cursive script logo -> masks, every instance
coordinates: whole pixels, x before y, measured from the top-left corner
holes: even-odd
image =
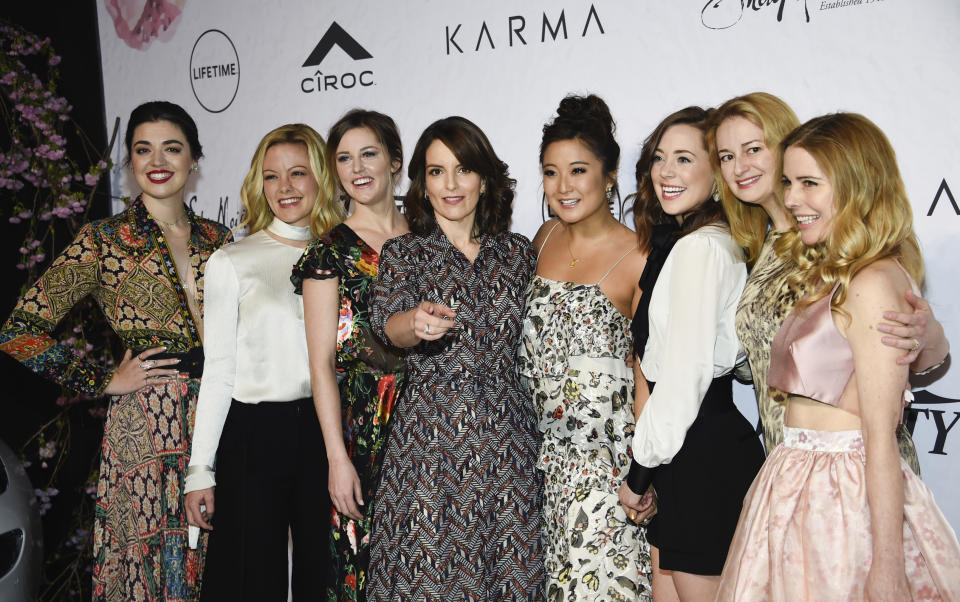
[[[737,24],[741,19],[745,10],[750,9],[756,12],[770,8],[777,7],[777,22],[783,21],[785,9],[788,5],[792,7],[802,2],[803,14],[806,22],[811,21],[807,4],[807,0],[709,0],[704,6],[701,12],[701,23],[709,29],[727,29]]]

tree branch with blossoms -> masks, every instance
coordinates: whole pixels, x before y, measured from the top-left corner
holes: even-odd
[[[17,251],[16,268],[25,272],[24,291],[87,221],[101,179],[112,168],[111,151],[116,140],[119,120],[115,123],[107,150],[98,151],[71,116],[72,105],[58,93],[60,60],[48,38],[43,38],[0,20],[0,115],[4,126],[0,136],[0,218],[18,225],[24,236]],[[64,389],[54,403],[58,409],[20,448],[34,485],[41,515],[56,506],[60,489],[57,484],[74,436],[72,426],[91,413],[101,431],[106,406],[102,399],[83,404],[75,394]],[[81,502],[72,506],[73,528],[46,555],[41,600],[83,599],[88,596],[92,546],[91,531],[97,479],[97,457],[82,464],[89,467],[87,477],[77,492]],[[85,299],[60,327],[70,335],[64,341],[78,353],[110,367],[114,364],[111,342],[115,340],[95,304]],[[78,158],[72,157],[68,148],[77,148]],[[90,338],[105,344],[91,345]]]

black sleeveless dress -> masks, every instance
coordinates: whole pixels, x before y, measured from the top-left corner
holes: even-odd
[[[720,575],[740,514],[743,498],[764,460],[763,448],[753,427],[733,404],[731,373],[714,379],[705,395],[696,418],[688,430],[682,446],[670,463],[651,468],[642,467],[634,461],[628,479],[631,489],[638,494],[644,492],[651,478],[658,500],[658,512],[647,526],[647,541],[659,549],[659,568],[703,575]],[[667,258],[679,235],[673,223],[654,226],[651,251],[639,283],[643,293],[631,324],[637,361],[642,360],[649,335],[648,311],[651,293]],[[652,393],[657,383],[647,382]]]

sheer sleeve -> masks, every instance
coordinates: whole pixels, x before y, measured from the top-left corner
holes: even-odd
[[[338,268],[339,264],[336,251],[329,238],[325,236],[312,242],[306,249],[298,262],[294,267],[290,279],[294,286],[295,293],[302,295],[303,281],[309,279],[316,279],[320,280],[334,278],[339,276]]]
[[[190,462],[190,467],[213,467],[219,441],[232,399],[236,374],[238,337],[238,315],[240,295],[239,279],[233,264],[226,250],[217,250],[208,260],[205,273],[206,283],[206,293],[204,324],[204,368],[198,399]],[[185,483],[185,492],[208,488],[215,485],[214,473],[203,470],[188,474]]]
[[[87,223],[80,231],[75,239],[55,260],[39,279],[18,301],[11,315],[0,331],[0,349],[36,373],[75,391],[91,395],[100,395],[108,384],[112,374],[106,367],[95,364],[78,355],[70,345],[53,337],[58,324],[81,299],[97,290],[99,285],[100,266],[93,226]]]

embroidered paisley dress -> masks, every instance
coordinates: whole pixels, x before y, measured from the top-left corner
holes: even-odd
[[[403,384],[405,367],[400,350],[385,345],[372,334],[369,317],[371,294],[377,279],[380,256],[346,224],[340,224],[309,246],[294,269],[292,279],[297,293],[302,294],[303,280],[337,278],[340,301],[337,341],[337,370],[345,446],[360,479],[365,507],[364,517],[360,522],[341,514],[331,505],[330,551],[332,560],[327,596],[329,600],[364,600],[368,575],[370,535],[375,496],[393,408]]]
[[[188,461],[199,380],[183,371],[176,379],[111,398],[103,439],[94,524],[93,599],[97,601],[160,600],[196,600],[199,591],[206,537],[195,551],[188,548],[186,515],[183,503],[183,481]],[[172,255],[161,231],[138,197],[127,210],[115,216],[86,225],[34,285],[22,296],[0,333],[0,348],[34,371],[76,391],[94,396],[103,394],[112,372],[75,355],[68,345],[52,337],[58,323],[85,295],[92,295],[124,347],[137,351],[163,345],[169,353],[184,354],[201,348],[202,342],[193,316]],[[186,206],[191,231],[187,252],[198,292],[197,304],[202,311],[204,266],[211,253],[232,238],[226,227],[196,215]]]
[[[631,442],[634,431],[633,398],[634,374],[624,361],[633,353],[630,320],[615,308],[597,285],[555,281],[536,275],[529,292],[519,362],[521,375],[534,401],[543,441],[536,465],[544,474],[544,542],[548,600],[651,600],[649,548],[643,530],[629,520],[618,498],[618,490],[632,459]]]

